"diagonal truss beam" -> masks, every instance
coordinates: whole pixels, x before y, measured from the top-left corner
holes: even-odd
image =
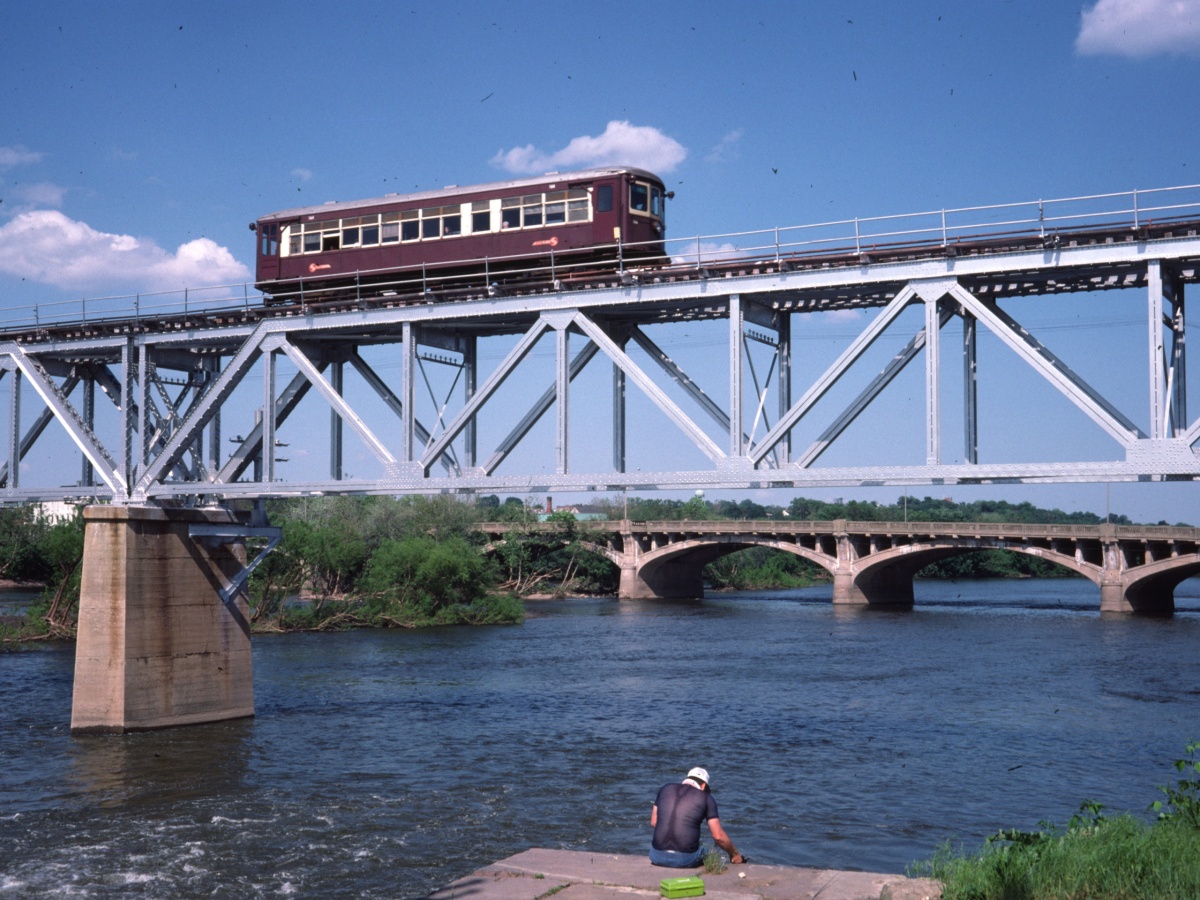
[[[213,480],[217,483],[230,483],[239,479],[246,469],[250,466],[261,451],[263,436],[263,422],[257,422],[241,442],[230,458],[220,469]],[[281,425],[295,409],[301,400],[313,386],[304,375],[297,373],[276,399],[274,407],[276,426]],[[324,371],[324,364],[318,366],[318,371]]]
[[[700,388],[698,384],[646,334],[640,328],[634,327],[630,332],[630,337],[680,388],[684,390],[721,429],[725,434],[730,431],[730,419],[728,414]],[[743,438],[748,441],[748,435]]]
[[[118,471],[117,464],[97,439],[91,428],[49,376],[36,358],[28,354],[17,343],[0,344],[0,355],[7,356],[30,384],[54,416],[63,426],[73,441],[116,497],[123,497],[126,493],[126,486]]]
[[[882,392],[899,373],[917,357],[926,344],[926,330],[923,326],[910,341],[859,395],[795,462],[796,468],[809,468],[824,452]],[[952,310],[944,308],[939,311],[939,327],[944,327],[955,315]]]
[[[501,442],[493,454],[481,467],[486,474],[491,474],[507,457],[524,438],[540,419],[553,405],[557,396],[557,384],[550,386],[538,399],[519,422]],[[571,361],[568,373],[568,381],[573,381],[577,376],[597,354],[598,348],[594,343],[588,342]]]
[[[758,465],[800,420],[829,390],[833,388],[850,367],[864,354],[901,312],[918,297],[913,285],[906,285],[880,312],[871,323],[851,344],[826,371],[767,433],[762,440],[749,454],[753,464]]]
[[[333,388],[307,356],[293,344],[285,339],[279,347],[296,366],[298,370],[322,395],[342,420],[352,428],[376,458],[387,466],[394,466],[397,460],[366,424]]]
[[[366,361],[360,355],[356,349],[348,353],[347,360],[376,394],[397,416],[403,420],[403,405],[400,399]],[[425,446],[431,441],[431,432],[414,416],[414,432],[417,439]],[[441,459],[443,467],[449,472],[458,470],[449,454],[444,454]]]
[[[168,442],[158,457],[149,464],[139,480],[133,494],[134,500],[142,500],[151,486],[163,476],[182,456],[238,385],[246,371],[262,353],[261,345],[270,333],[271,322],[267,321],[259,324],[238,349],[211,388],[192,409]]]
[[[20,439],[17,458],[12,465],[19,465],[50,423],[55,417],[53,413],[48,407],[42,411]],[[71,375],[65,380],[60,389],[65,395],[69,396],[81,379],[76,375]],[[7,486],[10,462],[5,462],[0,467],[0,487]],[[1,380],[6,370],[0,369]],[[14,381],[13,390],[17,389]]]
[[[519,364],[526,357],[538,340],[551,326],[545,319],[540,317],[522,337],[498,367],[446,427],[441,437],[427,447],[419,462],[421,470],[426,476],[433,462],[443,455],[451,444],[491,396],[498,390]]]
[[[1022,359],[1030,365],[1114,439],[1127,448],[1146,436],[1141,430],[1011,317],[995,306],[984,303],[958,284],[952,284],[947,292],[981,322]]]
[[[667,396],[599,326],[577,309],[573,317],[573,324],[595,343],[656,406],[703,452],[713,461],[718,463],[728,458],[718,445],[675,404]]]

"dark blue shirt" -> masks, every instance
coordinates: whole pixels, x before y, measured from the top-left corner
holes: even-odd
[[[661,788],[656,798],[657,818],[651,844],[656,850],[693,853],[699,848],[701,823],[718,817],[717,805],[711,793],[684,783],[671,783]]]

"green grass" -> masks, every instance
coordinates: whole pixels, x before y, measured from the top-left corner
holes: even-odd
[[[913,873],[939,878],[945,886],[943,900],[1039,900],[1043,898],[1137,900],[1189,900],[1200,897],[1200,831],[1177,823],[1146,824],[1127,814],[1088,828],[1076,828],[1026,844],[992,842],[982,852],[963,856],[945,849],[924,867]]]
[[[1190,900],[1200,897],[1200,785],[1200,744],[1191,742],[1185,758],[1174,761],[1175,769],[1186,777],[1159,789],[1168,799],[1150,805],[1159,817],[1151,824],[1128,814],[1107,818],[1100,805],[1088,800],[1065,827],[1043,825],[1043,831],[1025,832],[1012,829],[993,835],[979,852],[965,853],[944,845],[931,860],[909,867],[911,875],[938,878],[945,886],[943,900]]]

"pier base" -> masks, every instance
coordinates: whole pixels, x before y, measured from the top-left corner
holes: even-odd
[[[220,590],[244,567],[244,548],[234,545],[206,546],[189,538],[190,524],[229,524],[235,517],[227,510],[191,510],[150,507],[91,506],[84,510],[85,535],[71,728],[72,733],[119,733],[253,716],[254,710],[250,632],[246,603],[242,595],[223,603]]]

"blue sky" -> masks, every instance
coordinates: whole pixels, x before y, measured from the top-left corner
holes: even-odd
[[[26,3],[6,14],[0,56],[0,308],[78,297],[242,281],[253,261],[248,223],[265,212],[306,204],[493,180],[520,173],[618,162],[652,167],[677,194],[668,214],[671,235],[713,234],[852,217],[1200,183],[1200,9],[1199,0],[1101,0],[1094,2],[866,3],[491,3]],[[1104,299],[1089,307],[1085,343],[1071,344],[1079,310],[1066,302],[1041,314],[1062,336],[1067,359],[1084,371],[1106,352],[1143,354],[1144,342],[1122,340],[1122,330],[1144,319],[1144,303]],[[1200,497],[1195,486],[1112,486],[1113,508],[1139,518],[1200,521]],[[986,489],[983,494],[1103,511],[1105,487]],[[891,503],[902,491],[893,488],[859,495]]]

